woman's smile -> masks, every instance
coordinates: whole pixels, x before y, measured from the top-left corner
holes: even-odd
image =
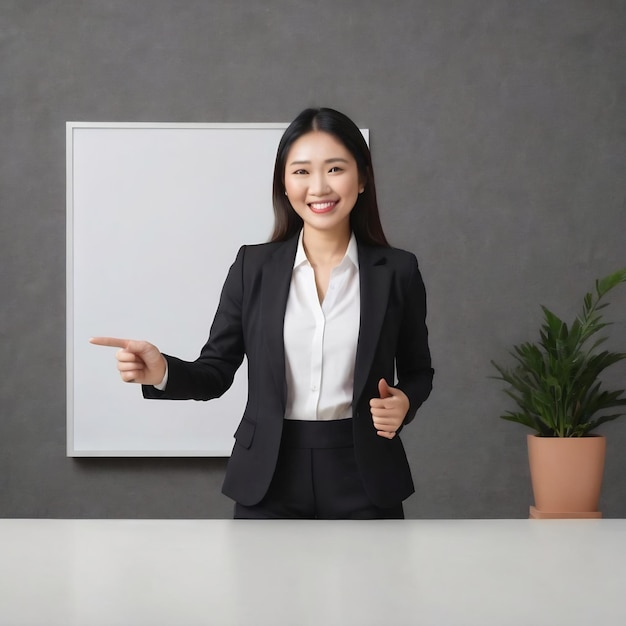
[[[319,214],[327,213],[333,210],[337,204],[337,201],[327,201],[323,202],[317,202],[309,203],[309,207],[314,213]]]

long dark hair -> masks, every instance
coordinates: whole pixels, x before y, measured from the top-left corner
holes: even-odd
[[[287,156],[292,144],[303,135],[312,131],[321,131],[331,134],[345,146],[355,159],[364,191],[360,193],[350,216],[351,227],[357,239],[364,244],[379,246],[389,246],[380,221],[370,149],[356,124],[345,115],[331,108],[308,108],[298,115],[285,131],[278,146],[273,179],[273,203],[275,218],[274,230],[270,241],[274,242],[287,240],[300,231],[304,222],[293,209],[285,193],[284,175]]]

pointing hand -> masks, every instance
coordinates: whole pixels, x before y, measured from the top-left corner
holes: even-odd
[[[165,359],[156,346],[145,341],[140,341],[107,337],[95,337],[90,339],[90,343],[95,345],[120,348],[116,354],[117,368],[123,381],[149,385],[157,385],[161,383],[165,374],[167,365]]]

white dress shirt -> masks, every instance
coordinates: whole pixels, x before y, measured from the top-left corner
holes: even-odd
[[[332,270],[326,296],[320,305],[315,280],[314,271],[305,254],[301,231],[299,239],[284,320],[284,336],[287,394],[286,419],[297,420],[329,420],[352,418],[352,404],[354,372],[360,321],[360,294],[358,256],[356,240],[353,233],[342,262]]]
[[[352,417],[352,404],[354,372],[360,321],[360,292],[358,254],[355,237],[353,233],[342,262],[332,270],[326,295],[320,305],[315,280],[314,271],[305,254],[301,232],[299,238],[284,321],[284,337],[286,376],[288,393],[285,419],[298,420],[325,420],[346,419]],[[168,374],[167,366],[164,378],[155,388],[163,391],[167,386]]]

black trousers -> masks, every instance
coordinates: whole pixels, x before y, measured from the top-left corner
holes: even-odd
[[[351,419],[317,422],[285,420],[278,463],[268,492],[261,502],[253,506],[235,505],[235,519],[404,519],[402,503],[388,509],[375,506],[365,492],[358,470],[354,453]]]

